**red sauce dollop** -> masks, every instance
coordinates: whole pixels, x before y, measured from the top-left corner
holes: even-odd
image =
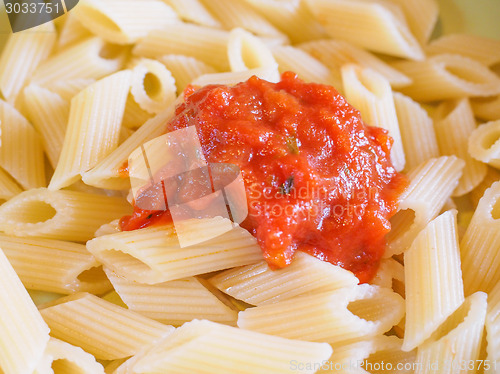
[[[405,177],[394,169],[389,158],[392,141],[386,130],[365,125],[358,112],[331,86],[301,82],[294,73],[286,72],[279,83],[271,83],[254,77],[233,87],[211,85],[196,90],[190,86],[185,93],[185,102],[177,108],[175,117],[169,122],[167,130],[171,131],[195,125],[206,160],[212,163],[231,163],[239,166],[245,183],[249,214],[242,225],[256,237],[266,259],[273,268],[282,268],[292,261],[294,252],[300,250],[350,270],[364,283],[374,276],[385,247],[385,236],[390,229],[389,218],[395,213],[400,196],[407,184]],[[169,222],[169,211],[145,211],[135,207],[133,215],[122,218],[121,226],[124,231]]]

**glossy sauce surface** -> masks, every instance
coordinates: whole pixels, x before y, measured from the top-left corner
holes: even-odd
[[[395,213],[400,196],[406,185],[406,178],[394,169],[389,158],[392,140],[384,129],[366,126],[358,113],[333,87],[302,82],[292,73],[284,73],[279,83],[270,83],[254,77],[233,87],[210,85],[197,90],[190,86],[185,93],[185,102],[177,108],[175,117],[167,124],[167,132],[195,125],[205,158],[211,163],[229,163],[239,166],[244,180],[249,214],[242,225],[256,237],[269,264],[275,268],[284,267],[292,261],[294,252],[300,250],[353,271],[362,283],[368,281],[374,276],[385,247],[385,235],[390,229],[389,218]],[[134,215],[121,219],[122,230],[129,230],[169,222],[169,211],[145,211],[135,206]]]

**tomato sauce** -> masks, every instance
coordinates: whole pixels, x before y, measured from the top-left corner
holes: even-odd
[[[249,213],[242,225],[256,237],[262,249],[264,257],[273,268],[281,268],[291,263],[295,251],[302,251],[352,271],[364,283],[374,276],[385,247],[385,236],[390,229],[389,218],[395,213],[400,196],[407,184],[406,178],[395,170],[389,159],[392,140],[384,129],[364,125],[359,113],[331,86],[301,82],[294,73],[286,72],[279,83],[271,83],[254,77],[233,87],[212,85],[197,89],[190,87],[185,91],[185,102],[178,106],[175,117],[167,124],[167,132],[195,125],[205,157],[210,163],[230,163],[238,166],[244,179]],[[145,211],[135,206],[133,215],[121,219],[122,230],[130,230],[170,221],[169,211]]]

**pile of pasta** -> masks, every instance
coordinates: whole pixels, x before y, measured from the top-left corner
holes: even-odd
[[[85,374],[220,373],[500,373],[500,77],[494,66],[500,64],[500,41],[454,33],[431,39],[439,14],[435,0],[83,0],[71,12],[49,23],[11,35],[0,42],[0,374],[80,373]],[[410,181],[387,237],[388,246],[376,278],[369,284],[360,284],[351,272],[299,252],[290,266],[273,272],[268,267],[254,238],[239,226],[221,235],[212,235],[225,220],[219,217],[191,222],[185,235],[209,240],[182,248],[171,227],[152,227],[126,232],[119,231],[117,220],[132,210],[127,198],[131,182],[122,172],[130,154],[143,144],[162,135],[187,84],[199,86],[214,83],[233,85],[254,75],[270,81],[279,81],[280,73],[292,70],[304,81],[332,84],[360,111],[366,124],[386,128],[394,140],[391,158],[397,170],[406,172]],[[5,9],[0,9],[1,22],[6,22]]]

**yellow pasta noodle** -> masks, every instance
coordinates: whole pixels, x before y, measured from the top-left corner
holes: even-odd
[[[239,313],[238,326],[241,328],[284,337],[286,338],[320,342],[324,341],[337,345],[350,340],[361,339],[384,333],[400,321],[404,314],[404,301],[399,295],[388,289],[364,284],[335,291],[305,296],[299,296],[276,303],[249,308]]]
[[[406,320],[403,350],[408,351],[412,350],[425,341],[464,301],[464,295],[460,259],[460,254],[456,224],[456,211],[447,211],[432,221],[420,232],[404,255],[405,269]]]
[[[233,325],[236,325],[237,314],[235,310],[227,305],[213,294],[195,277],[186,278],[153,285],[143,284],[128,280],[124,277],[118,275],[106,268],[106,273],[117,293],[129,309],[147,317],[169,325],[179,326],[194,319],[206,319],[211,321]]]
[[[177,93],[180,94],[184,91],[184,88],[196,78],[202,75],[215,73],[217,71],[213,67],[200,60],[198,60],[192,57],[181,55],[169,54],[171,55],[165,55],[158,60],[163,63],[172,74],[175,79],[175,81],[177,88]]]
[[[251,5],[243,0],[202,0],[204,4],[218,19],[225,29],[229,30],[240,27],[257,35],[277,38],[283,40],[283,42],[288,42],[288,37],[282,33],[272,24],[251,7]]]
[[[274,56],[279,65],[280,72],[291,71],[295,72],[302,80],[309,82],[322,82],[326,84],[334,84],[339,91],[341,88],[337,83],[330,69],[318,60],[302,50],[292,46],[275,46],[272,50]]]
[[[22,88],[38,65],[49,56],[56,42],[56,35],[53,23],[49,22],[41,25],[34,29],[18,32],[10,35],[6,44],[0,56],[0,91],[5,99],[10,103],[13,104]]]
[[[84,27],[78,19],[71,13],[66,13],[65,17],[66,19],[59,33],[59,37],[57,43],[57,49],[60,50],[67,48],[72,45],[85,39],[92,36],[92,33],[88,29]]]
[[[171,6],[175,10],[179,17],[188,22],[192,22],[199,25],[213,27],[217,27],[221,26],[219,21],[207,10],[203,3],[199,0],[162,0]]]
[[[268,47],[261,41],[250,33],[240,28],[236,28],[230,32],[228,41],[227,52],[231,71],[235,72],[253,69],[277,66],[277,63]]]
[[[135,45],[133,52],[135,55],[149,58],[156,58],[168,54],[176,54],[185,55],[199,59],[221,70],[228,70],[229,64],[226,51],[229,34],[227,31],[185,23],[177,23],[149,34]]]
[[[498,250],[500,243],[500,232],[499,228],[500,222],[500,212],[499,208],[500,204],[500,182],[495,182],[490,188],[486,190],[477,207],[465,234],[460,243],[465,294],[469,295],[476,291],[481,291],[490,292],[500,279],[500,258]]]
[[[424,109],[416,102],[401,93],[395,92],[393,96],[403,146],[405,154],[405,170],[411,170],[429,159],[438,157],[440,155],[432,120]]]
[[[297,43],[320,38],[326,35],[324,30],[316,19],[315,19],[305,1],[291,0],[244,0],[279,29],[287,34],[292,43]]]
[[[322,39],[300,44],[298,47],[304,50],[330,68],[336,76],[336,80],[341,81],[340,72],[341,65],[352,63],[357,64],[365,68],[371,68],[385,77],[390,83],[392,87],[400,87],[410,84],[411,80],[406,76],[369,52],[347,42],[341,40],[327,39]]]
[[[104,368],[93,356],[82,349],[55,338],[51,338],[48,343],[44,355],[36,370],[35,374],[53,373],[56,374],[104,374]]]
[[[162,63],[153,60],[145,59],[138,60],[133,69],[133,75],[131,87],[131,93],[138,105],[144,110],[150,113],[158,113],[162,111],[175,101],[176,97],[176,90],[175,81],[171,74]]]
[[[85,241],[91,238],[98,227],[131,211],[130,206],[123,198],[65,190],[51,191],[44,188],[23,191],[0,206],[0,230],[10,235],[21,236],[33,236],[64,240]]]
[[[101,188],[116,189],[125,189],[130,188],[130,182],[128,176],[122,174],[122,169],[127,163],[130,153],[145,142],[159,136],[165,132],[166,123],[172,116],[174,112],[174,105],[172,105],[143,124],[140,128],[93,168],[82,174],[82,180],[87,184]]]
[[[433,55],[446,53],[463,55],[478,61],[487,66],[490,66],[500,62],[500,40],[491,39],[468,34],[448,34],[434,40],[427,46],[426,51],[429,55]]]
[[[52,56],[39,66],[34,73],[31,81],[41,85],[48,85],[57,80],[88,79],[99,79],[120,69],[123,65],[126,55],[124,49],[107,43],[103,40],[97,37],[93,37],[84,40]]]
[[[484,326],[487,304],[487,294],[479,292],[468,297],[464,302],[431,337],[428,341],[418,348],[417,361],[419,365],[415,373],[463,373],[462,366],[465,365],[467,372],[474,372],[479,358],[479,353]]]
[[[473,98],[471,101],[471,105],[475,116],[482,119],[489,121],[500,119],[500,94],[495,96],[480,98]]]
[[[423,51],[415,38],[411,33],[404,17],[400,17],[392,12],[393,8],[398,6],[388,7],[376,1],[350,0],[308,0],[311,9],[318,19],[324,26],[330,36],[334,38],[348,41],[372,51],[415,60],[423,60],[424,56]]]
[[[487,163],[496,168],[500,168],[500,120],[493,121],[480,125],[479,127],[472,131],[468,140],[468,149],[471,156],[480,161]]]
[[[495,373],[500,364],[500,283],[498,283],[488,295],[488,308],[486,318],[486,327],[487,349],[487,358],[489,361],[491,371],[485,369],[485,373]]]
[[[20,238],[0,234],[0,246],[26,288],[33,290],[38,290],[57,293],[66,294],[82,291],[101,294],[111,289],[111,285],[108,281],[99,263],[86,249],[84,245],[75,243],[38,238]]]
[[[182,248],[173,230],[173,226],[149,228],[103,236],[93,239],[87,243],[87,248],[102,263],[118,274],[126,277],[131,280],[149,284],[155,284],[232,267],[245,265],[259,261],[262,257],[261,251],[254,238],[244,229],[237,227],[224,234],[220,235],[220,229],[225,219],[203,219],[195,223],[191,221],[187,225],[185,235],[191,237],[203,235],[214,238],[202,243]],[[219,232],[219,236],[212,235]]]
[[[2,286],[0,290],[0,328],[2,332],[0,336],[0,367],[6,374],[15,373],[32,373],[41,359],[49,339],[49,329],[28,294],[2,250],[0,248],[0,277]]]
[[[416,236],[432,219],[436,217],[458,183],[465,162],[453,156],[445,156],[440,158],[430,159],[408,173],[410,184],[402,195],[398,211],[391,219],[392,229],[386,237],[387,241],[387,246],[384,257],[390,257],[395,254],[403,253],[409,247]]]
[[[33,127],[14,107],[0,99],[0,166],[12,176],[24,189],[35,188],[45,186],[45,176],[42,144],[38,135]]]
[[[0,168],[0,205],[7,200],[22,192],[22,190],[19,185],[15,183],[15,182],[4,170]]]
[[[231,86],[247,80],[252,76],[256,76],[267,81],[277,83],[280,77],[277,66],[271,66],[267,67],[259,68],[235,72],[229,72],[206,74],[197,77],[190,83],[194,86],[200,87],[211,84],[221,84]]]
[[[81,175],[96,165],[114,150],[118,145],[118,138],[127,96],[131,85],[131,71],[126,70],[114,74],[103,79],[88,87],[72,99],[68,126],[59,161],[49,185],[49,189],[55,190],[66,187],[80,179]]]
[[[172,326],[165,325],[113,304],[88,293],[79,293],[61,298],[51,303],[41,306],[40,313],[50,328],[52,337],[63,340],[71,344],[82,348],[99,359],[112,360],[131,356],[138,352],[142,349],[153,344],[174,330]]]
[[[468,141],[476,126],[473,114],[468,99],[451,102],[443,102],[438,108],[435,115],[434,127],[439,148],[442,155],[454,155],[466,161],[463,173],[458,185],[452,195],[459,196],[466,194],[479,184],[486,175],[487,169],[484,164],[472,158],[468,151]]]
[[[243,330],[206,321],[195,320],[182,326],[156,346],[124,363],[115,373],[119,374],[130,372],[141,374],[163,373],[168,366],[168,372],[173,374],[194,373],[218,374],[237,371],[242,374],[267,373],[290,373],[292,361],[302,362],[321,363],[329,357],[332,351],[331,347],[324,343],[315,343],[286,339]],[[316,371],[312,369],[305,369],[300,373],[311,374]]]
[[[416,38],[421,44],[425,45],[431,36],[438,19],[439,8],[437,0],[389,0],[401,6],[406,18],[411,31]]]
[[[265,261],[239,268],[230,269],[209,279],[214,286],[237,299],[242,300],[249,304],[256,305],[263,305],[289,299],[296,296],[314,294],[340,289],[346,287],[353,287],[358,283],[358,279],[350,272],[339,267],[322,261],[302,252],[297,252],[292,263],[283,269],[271,270]]]
[[[70,104],[59,95],[35,84],[31,84],[24,89],[24,96],[25,104],[31,109],[27,113],[31,122],[40,135],[43,147],[52,167],[56,168],[63,145],[70,108]]]
[[[486,67],[480,63],[467,57],[451,54],[443,54],[430,57],[424,61],[403,61],[393,63],[393,66],[412,79],[412,84],[401,88],[401,92],[411,97],[416,100],[427,102],[439,100],[455,99],[467,96],[476,97],[482,97],[495,95],[500,93],[500,78]]]
[[[145,36],[149,31],[160,29],[176,21],[177,16],[171,7],[160,0],[142,0],[140,6],[133,0],[86,0],[73,10],[72,13],[83,25],[97,35],[110,42],[120,44],[130,44]]]

